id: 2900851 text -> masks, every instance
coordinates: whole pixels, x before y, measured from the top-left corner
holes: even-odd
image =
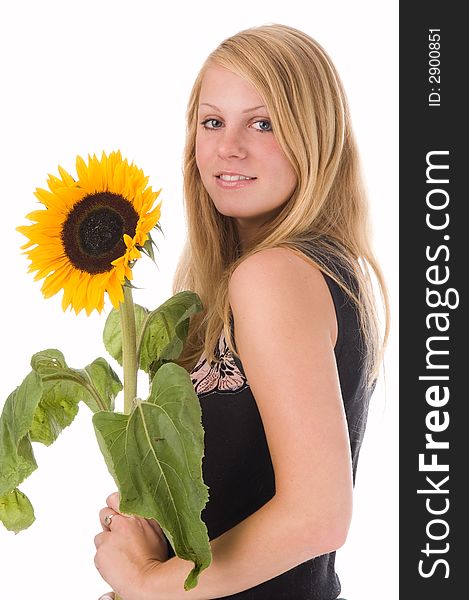
[[[440,40],[441,38],[440,29],[429,29],[428,40],[428,80],[431,87],[428,97],[428,105],[431,107],[439,107],[441,102],[441,90],[440,85],[441,81],[440,56]]]

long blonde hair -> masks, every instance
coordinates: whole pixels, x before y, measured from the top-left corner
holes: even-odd
[[[357,306],[366,346],[368,382],[372,382],[377,375],[389,329],[389,309],[384,279],[370,246],[366,196],[362,183],[358,155],[351,127],[346,97],[337,72],[323,48],[305,33],[287,26],[275,24],[252,28],[238,33],[222,42],[209,56],[203,65],[193,86],[187,109],[187,132],[184,159],[184,191],[188,230],[188,238],[175,275],[174,292],[189,289],[198,293],[204,306],[203,312],[193,317],[186,346],[179,362],[188,369],[192,368],[203,351],[210,362],[215,360],[215,350],[222,328],[231,351],[236,352],[231,327],[231,312],[228,300],[228,285],[231,274],[241,261],[259,250],[275,247],[288,247],[303,256],[306,251],[313,263],[341,286]],[[199,97],[205,70],[212,65],[224,67],[248,80],[256,89],[266,104],[277,141],[296,172],[297,188],[278,215],[259,230],[247,249],[241,251],[234,220],[217,212],[203,184],[196,164],[195,151]],[[385,327],[382,335],[373,292],[371,270],[375,276],[384,305]],[[341,270],[334,269],[333,264],[341,264]],[[353,277],[342,277],[344,270]]]

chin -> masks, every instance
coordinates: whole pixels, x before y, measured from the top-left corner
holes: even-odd
[[[243,210],[243,207],[238,204],[237,206],[233,206],[233,203],[218,202],[214,202],[214,206],[219,213],[227,217],[243,219],[256,219],[262,216],[257,213],[252,213],[252,211],[247,210]]]

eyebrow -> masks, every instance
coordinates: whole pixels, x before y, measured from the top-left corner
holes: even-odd
[[[242,111],[243,114],[251,112],[253,112],[262,108],[266,108],[266,106],[264,105],[260,105],[258,106],[246,109]],[[218,107],[212,104],[203,102],[199,105],[199,109],[202,106],[207,106],[212,108],[219,112],[223,112]]]

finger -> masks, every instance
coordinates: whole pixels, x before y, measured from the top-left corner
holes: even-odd
[[[100,509],[99,516],[100,521],[103,531],[109,531],[110,529],[110,524],[112,520],[112,519],[117,513],[113,510],[108,507],[107,507]]]
[[[115,596],[113,592],[108,592],[108,593],[100,597],[99,600],[114,600],[115,598]]]
[[[95,536],[94,539],[94,543],[97,550],[102,544],[103,544],[106,539],[106,536],[110,535],[110,531],[103,531]]]
[[[106,502],[108,507],[112,508],[114,511],[119,512],[119,505],[120,497],[119,492],[115,492],[113,493],[107,497]]]
[[[147,522],[152,528],[155,532],[162,540],[166,541],[166,538],[163,531],[161,527],[157,521],[153,519],[146,519]]]

